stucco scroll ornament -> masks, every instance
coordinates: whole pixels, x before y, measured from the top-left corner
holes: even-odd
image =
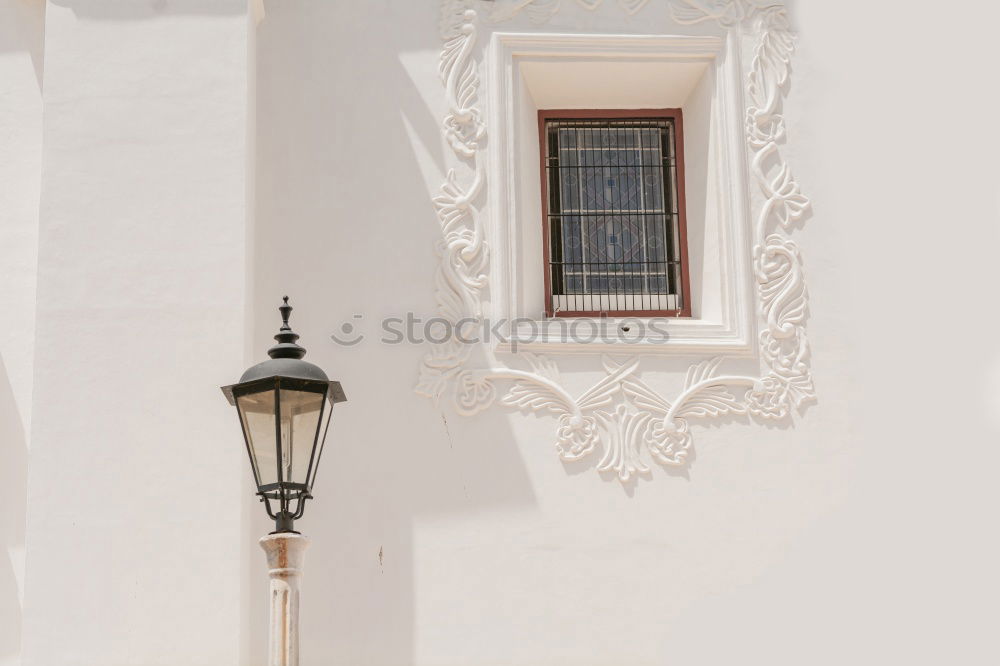
[[[675,21],[688,24],[713,20],[725,27],[748,26],[758,36],[747,79],[748,108],[746,115],[747,142],[751,157],[751,175],[763,199],[755,220],[754,269],[758,287],[760,313],[765,321],[759,342],[762,358],[770,371],[758,380],[747,396],[748,408],[755,416],[771,419],[784,419],[792,410],[815,398],[805,327],[808,299],[798,246],[786,236],[793,225],[803,219],[810,206],[779,149],[779,143],[785,139],[783,100],[789,77],[794,41],[785,7],[779,4],[763,4],[746,0],[683,0],[671,6]]]
[[[691,420],[746,413],[758,418],[782,419],[814,396],[804,324],[807,313],[807,295],[798,247],[786,236],[810,207],[777,147],[785,133],[782,105],[794,40],[782,5],[759,5],[748,0],[715,1],[683,0],[671,5],[675,20],[684,24],[712,20],[727,28],[752,28],[757,40],[747,82],[746,131],[752,178],[763,201],[755,217],[753,259],[762,329],[759,340],[764,374],[758,377],[720,374],[722,356],[704,360],[689,367],[681,392],[668,401],[640,378],[638,358],[602,357],[604,375],[580,395],[572,395],[562,384],[557,365],[546,357],[524,353],[517,355],[528,368],[509,367],[492,360],[474,346],[452,341],[433,346],[424,358],[416,391],[438,401],[450,395],[457,412],[470,416],[496,403],[529,412],[550,414],[556,418],[555,445],[559,457],[568,463],[600,454],[595,468],[626,483],[650,472],[647,460],[667,466],[686,466],[692,449]],[[477,63],[472,55],[477,36],[475,0],[443,0],[441,28],[444,45],[439,64],[449,109],[441,127],[467,175],[461,179],[453,168],[433,199],[442,233],[434,288],[438,314],[454,326],[483,327],[482,293],[488,286],[489,255],[478,205],[486,179],[480,142],[487,135],[479,104]],[[513,0],[494,9],[491,20],[504,20],[526,10],[542,20],[560,10],[560,0]],[[647,4],[642,0],[620,0],[619,5],[631,14]],[[585,8],[594,9],[603,0],[578,0]]]

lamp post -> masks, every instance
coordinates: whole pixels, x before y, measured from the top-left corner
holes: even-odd
[[[247,369],[237,384],[221,387],[225,396],[237,409],[258,495],[270,518],[275,521],[275,530],[259,540],[268,560],[270,583],[270,629],[269,666],[298,666],[298,581],[308,539],[294,530],[294,521],[303,516],[306,500],[310,498],[334,403],[347,401],[339,381],[330,381],[322,369],[302,359],[307,351],[297,343],[299,336],[291,330],[287,321],[292,310],[286,295],[280,308],[283,323],[275,339],[277,343],[268,350],[269,359]]]

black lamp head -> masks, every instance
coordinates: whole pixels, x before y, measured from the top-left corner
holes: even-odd
[[[330,380],[321,368],[302,359],[307,351],[296,342],[300,336],[291,330],[288,321],[292,309],[286,295],[279,309],[283,323],[275,337],[277,343],[268,350],[269,359],[253,366],[243,373],[239,383],[221,387],[231,405],[237,406],[246,446],[259,495],[269,515],[276,523],[276,532],[292,532],[294,520],[302,517],[306,499],[310,498],[329,423],[333,405],[347,400],[339,382]]]

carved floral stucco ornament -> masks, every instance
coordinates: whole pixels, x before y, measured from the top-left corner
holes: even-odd
[[[500,384],[506,389],[499,404],[529,412],[548,413],[556,417],[556,450],[563,461],[576,461],[599,453],[598,471],[614,474],[623,484],[650,472],[646,458],[668,466],[686,466],[693,442],[689,421],[745,413],[760,419],[788,419],[793,410],[815,398],[804,325],[807,313],[807,295],[798,247],[787,235],[810,207],[777,146],[786,134],[782,108],[794,43],[785,8],[778,4],[761,5],[749,0],[676,0],[670,5],[674,20],[685,25],[713,20],[725,29],[741,29],[757,38],[747,78],[746,137],[751,178],[761,194],[753,231],[753,263],[761,330],[758,341],[762,368],[761,376],[728,375],[720,372],[723,356],[704,360],[689,367],[682,391],[669,401],[639,378],[639,357],[624,360],[603,356],[604,377],[578,396],[571,395],[561,383],[557,364],[543,356],[521,352],[528,369],[511,368],[494,362],[482,367],[471,361],[473,347],[452,341],[433,346],[424,358],[416,391],[437,401],[450,395],[458,412],[469,416],[496,403]],[[479,105],[477,64],[472,54],[477,37],[477,13],[471,0],[443,0],[441,29],[444,44],[439,67],[450,111],[443,122],[444,135],[458,157],[468,161],[473,172],[467,184],[462,183],[452,168],[434,200],[443,236],[438,246],[440,263],[434,280],[438,315],[454,324],[470,317],[482,324],[482,291],[488,287],[489,250],[477,205],[486,177],[481,142],[487,132]],[[502,22],[524,12],[531,21],[545,22],[570,0],[505,0],[492,5],[490,20]],[[618,0],[618,5],[630,15],[640,11],[649,0]],[[604,0],[578,0],[574,3],[592,11]]]

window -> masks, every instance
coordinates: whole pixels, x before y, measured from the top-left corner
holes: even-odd
[[[592,316],[603,313],[622,316],[691,316],[685,230],[682,117],[680,108],[650,111],[561,111],[543,110],[538,112],[541,145],[546,299],[547,316]]]

